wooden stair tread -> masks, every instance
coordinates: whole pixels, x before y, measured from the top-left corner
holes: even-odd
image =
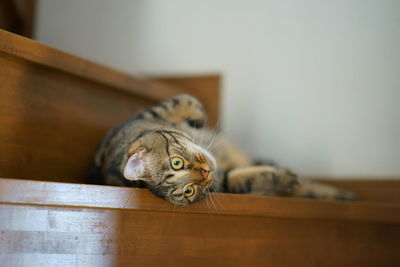
[[[356,201],[352,202],[302,199],[278,197],[265,197],[246,195],[212,193],[213,200],[203,201],[187,206],[175,206],[155,196],[148,189],[80,184],[34,181],[2,178],[0,182],[0,202],[12,204],[27,204],[82,207],[116,209],[145,210],[166,212],[171,211],[182,213],[200,213],[214,215],[229,215],[308,219],[327,219],[357,221],[380,223],[400,223],[400,205],[390,203],[360,202]]]

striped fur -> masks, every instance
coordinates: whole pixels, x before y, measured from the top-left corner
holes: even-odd
[[[187,95],[181,95],[144,111],[110,131],[104,139],[95,157],[94,172],[97,180],[105,184],[114,185],[146,187],[158,196],[180,205],[186,205],[204,198],[209,190],[220,192],[257,194],[262,195],[288,195],[306,197],[351,199],[354,195],[332,187],[306,182],[299,185],[296,175],[286,169],[267,165],[256,166],[252,164],[253,160],[245,154],[237,149],[219,135],[214,135],[211,130],[203,127],[206,120],[206,113],[201,103],[194,97]],[[182,168],[178,170],[173,168],[172,161],[177,158],[182,161]],[[211,147],[211,143],[218,143],[218,149]],[[196,192],[191,195],[190,190]]]

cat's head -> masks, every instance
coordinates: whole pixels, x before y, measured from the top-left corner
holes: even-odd
[[[208,189],[211,185],[216,166],[216,162],[212,155],[207,151],[193,142],[186,134],[177,131],[155,130],[145,134],[134,143],[130,147],[127,160],[123,170],[123,174],[126,179],[133,181],[144,181],[149,189],[158,196],[166,199],[175,204],[184,205],[197,201],[205,197]]]

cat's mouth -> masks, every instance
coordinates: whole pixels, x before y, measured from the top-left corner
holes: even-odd
[[[209,167],[205,167],[204,166],[197,168],[193,168],[192,173],[193,178],[193,182],[201,184],[203,186],[208,186],[211,184],[212,178],[212,172]]]

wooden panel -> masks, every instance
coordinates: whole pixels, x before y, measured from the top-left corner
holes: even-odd
[[[218,209],[207,209],[207,202],[201,202],[188,207],[176,207],[141,189],[12,180],[3,179],[0,186],[0,260],[7,266],[65,266],[147,266],[157,265],[178,266],[182,265],[201,266],[205,264],[213,266],[395,266],[400,263],[400,229],[399,206],[387,205],[375,206],[371,203],[342,203],[331,201],[300,200],[279,198],[228,195],[228,202],[215,193]],[[372,215],[362,218],[358,216],[369,211]],[[381,213],[374,212],[380,207]]]
[[[0,28],[18,34],[31,38],[33,35],[36,0],[7,0],[5,1],[0,1]]]
[[[147,82],[48,47],[37,42],[0,30],[0,150],[0,176],[3,177],[87,183],[89,171],[95,151],[106,132],[135,113],[159,102],[186,91],[175,86],[153,82]]]
[[[143,98],[150,99],[154,101],[161,101],[178,93],[184,93],[185,91],[177,87],[165,85],[152,84],[142,79],[135,78],[131,76],[104,66],[97,64],[81,58],[44,45],[36,41],[32,40],[10,33],[6,31],[0,30],[0,57],[15,61],[21,62],[33,68],[40,67],[46,67],[49,76],[54,70],[68,74],[106,86],[110,89],[129,92],[139,98]],[[71,89],[71,93],[75,92]]]
[[[199,98],[204,104],[206,108],[209,113],[209,122],[208,122],[211,127],[216,126],[218,127],[219,112],[220,92],[220,75],[206,75],[202,76],[172,76],[152,78],[156,81],[174,85],[185,89],[187,93],[192,94]]]
[[[43,68],[36,66],[30,66],[0,58],[0,70],[2,77],[2,85],[0,89],[0,119],[2,123],[0,130],[0,175],[4,177],[23,178],[39,178],[49,180],[87,182],[88,173],[97,146],[107,130],[126,119],[139,110],[147,107],[153,103],[148,100],[142,100],[129,97],[128,93],[121,91],[114,91],[99,84],[93,83],[59,72],[50,72]],[[118,109],[114,108],[118,104]]]
[[[35,216],[42,216],[41,212],[48,212],[44,217],[50,222],[43,225],[43,230],[31,230],[28,222],[30,218],[25,218],[26,225],[19,224],[18,229],[8,230],[9,223],[0,221],[1,259],[5,266],[18,266],[23,262],[27,266],[63,266],[126,266],[149,266],[153,265],[182,266],[186,265],[195,266],[214,265],[225,266],[394,266],[400,262],[399,243],[400,227],[396,225],[388,225],[383,231],[379,225],[328,221],[293,220],[283,219],[259,218],[255,219],[247,216],[210,216],[206,214],[182,214],[171,212],[135,212],[127,210],[106,210],[48,207],[9,206],[1,205],[0,212],[11,212],[15,215],[38,212]],[[58,221],[62,226],[65,219],[71,227],[65,229],[58,227]],[[112,232],[107,229],[110,222],[114,223]],[[82,213],[93,215],[88,218],[77,215]]]

